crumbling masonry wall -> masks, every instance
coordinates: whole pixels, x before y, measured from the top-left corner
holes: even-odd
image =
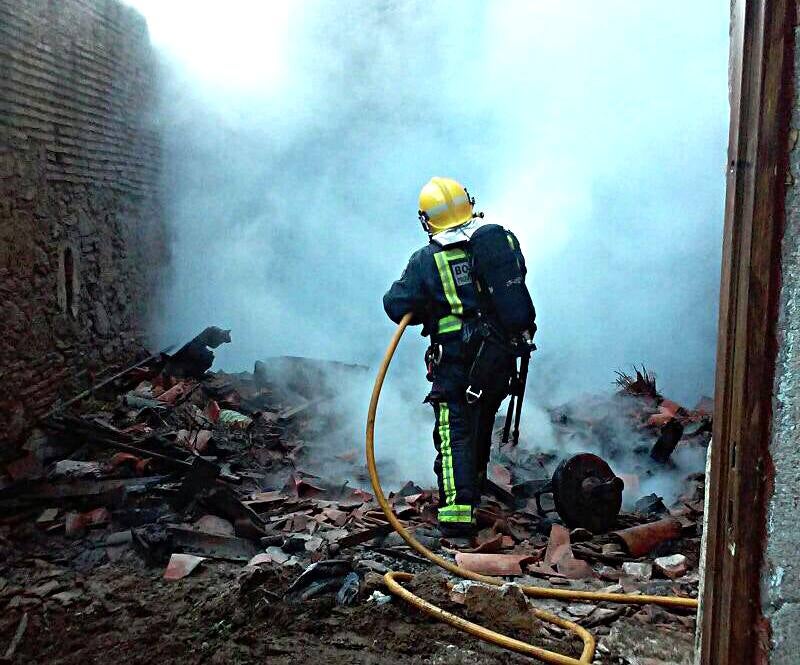
[[[167,253],[159,192],[161,144],[153,113],[156,102],[156,65],[143,17],[116,0],[0,0],[0,310],[0,458],[9,454],[30,425],[76,377],[132,354],[144,331]]]
[[[782,281],[777,329],[778,333],[778,352],[775,381],[772,432],[770,451],[774,468],[774,490],[768,504],[767,539],[762,585],[762,601],[764,614],[771,624],[771,665],[790,665],[798,662],[800,650],[800,556],[798,552],[800,500],[800,143],[797,136],[800,131],[800,97],[797,93],[797,77],[800,72],[800,30],[795,28],[795,94],[791,118],[789,174],[787,181],[785,230],[782,245]]]

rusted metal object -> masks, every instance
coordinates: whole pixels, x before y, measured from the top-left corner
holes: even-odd
[[[559,515],[570,528],[583,527],[594,533],[603,533],[613,526],[622,505],[622,493],[624,486],[622,479],[616,476],[608,464],[600,457],[587,453],[582,453],[562,461],[553,474],[552,489],[555,506]]]
[[[679,538],[682,532],[682,525],[677,519],[669,517],[655,522],[640,525],[626,529],[613,532],[612,535],[620,539],[625,546],[628,553],[635,557],[643,556],[650,552],[660,544],[666,541]]]

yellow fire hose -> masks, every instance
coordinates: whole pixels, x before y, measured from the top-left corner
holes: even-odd
[[[543,620],[571,631],[583,640],[583,650],[579,660],[516,640],[468,621],[427,602],[403,588],[400,583],[411,580],[412,574],[390,571],[383,577],[387,587],[391,592],[429,615],[488,642],[556,665],[587,665],[591,663],[595,653],[595,641],[591,633],[577,624],[542,610],[534,609],[534,615]],[[381,391],[389,366],[399,342],[411,319],[411,314],[406,314],[396,329],[380,365],[373,390],[369,407],[366,431],[366,448],[367,464],[372,486],[377,500],[388,521],[406,543],[424,557],[453,574],[463,578],[496,586],[504,585],[504,580],[475,573],[459,566],[433,553],[410,535],[396,517],[383,492],[377,471],[374,450],[374,431],[377,407]],[[654,604],[669,607],[696,609],[698,604],[695,598],[624,594],[578,591],[530,586],[521,586],[523,593],[528,597],[587,602],[606,602],[626,604]]]

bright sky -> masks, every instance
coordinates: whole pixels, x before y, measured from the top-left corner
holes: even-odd
[[[153,43],[188,70],[193,77],[215,87],[275,89],[284,80],[288,70],[288,49],[293,21],[302,11],[303,5],[299,3],[245,0],[228,0],[224,3],[214,0],[124,0],[146,16]]]

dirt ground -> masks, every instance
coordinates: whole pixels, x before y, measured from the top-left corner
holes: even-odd
[[[242,573],[241,565],[208,561],[191,577],[173,582],[162,580],[162,571],[145,568],[134,555],[120,562],[102,564],[87,575],[35,558],[15,562],[14,568],[5,567],[5,584],[0,597],[12,605],[0,620],[0,640],[8,645],[24,612],[29,616],[28,628],[13,662],[78,664],[93,663],[151,663],[157,660],[175,663],[272,663],[289,665],[300,662],[351,663],[461,663],[465,662],[522,663],[530,660],[481,642],[442,623],[436,622],[397,599],[387,604],[364,603],[338,608],[332,595],[295,604],[280,599],[292,576],[268,569]],[[410,585],[419,595],[471,619],[508,629],[484,608],[471,612],[448,601],[443,576],[428,572],[420,583]],[[579,645],[547,637],[549,647],[565,649],[573,655],[579,652]],[[53,588],[44,599],[38,597],[46,585]]]
[[[236,563],[207,560],[190,576],[176,581],[164,581],[162,567],[149,567],[131,550],[98,557],[99,566],[84,555],[70,559],[70,551],[52,547],[23,529],[1,541],[0,604],[6,608],[0,620],[0,655],[12,640],[23,614],[29,615],[27,629],[12,662],[38,664],[131,663],[274,663],[280,665],[317,662],[335,664],[356,663],[524,663],[532,660],[482,642],[443,623],[437,622],[396,598],[384,605],[364,600],[378,586],[379,575],[372,575],[356,605],[338,607],[332,594],[295,604],[283,599],[283,594],[299,571],[277,567],[252,568]],[[521,613],[489,597],[459,605],[451,600],[446,578],[439,571],[406,561],[388,562],[392,568],[419,573],[408,587],[420,596],[452,612],[503,633],[572,656],[580,655],[580,642],[565,632],[547,627],[529,616],[520,623]],[[642,641],[636,631],[659,641],[660,647],[677,649],[675,658],[649,661],[656,663],[689,663],[692,618],[668,616],[673,624],[679,617],[686,626],[676,625],[670,630],[646,624],[647,609],[623,608],[621,617],[632,617],[626,639]],[[598,663],[633,662],[616,660],[607,650],[598,652]],[[608,625],[594,629],[602,641],[609,632]]]

